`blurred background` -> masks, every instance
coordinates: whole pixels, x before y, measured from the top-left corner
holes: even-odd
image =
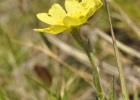
[[[61,100],[60,95],[65,100],[95,100],[96,94],[92,81],[92,71],[88,60],[84,52],[81,47],[77,44],[70,34],[63,32],[62,34],[54,35],[49,34],[45,33],[38,33],[33,31],[33,29],[38,28],[44,28],[49,26],[38,20],[36,16],[37,13],[47,12],[50,7],[55,3],[59,3],[63,8],[65,0],[0,0],[0,100]],[[120,52],[120,57],[123,67],[128,91],[130,100],[140,100],[140,0],[109,0],[110,13],[112,18],[112,23],[115,34]],[[91,41],[97,60],[100,70],[101,80],[105,95],[107,97],[108,90],[113,74],[115,77],[115,95],[117,100],[122,100],[121,90],[119,78],[118,76],[117,65],[112,43],[110,32],[110,28],[109,24],[106,10],[104,4],[89,20],[90,25],[85,25],[81,27],[81,31],[84,37],[89,37]]]

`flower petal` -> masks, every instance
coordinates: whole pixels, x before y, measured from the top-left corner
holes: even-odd
[[[79,26],[87,22],[87,21],[86,17],[82,16],[79,18],[74,18],[70,16],[66,16],[63,21],[66,26],[70,28],[72,26]]]
[[[47,28],[41,29],[34,29],[34,31],[41,32],[46,32],[52,34],[57,34],[67,29],[67,27],[59,25],[53,25],[55,26],[51,26]]]
[[[41,13],[37,14],[38,19],[39,19],[44,22],[51,25],[60,24],[58,25],[63,24],[62,21],[64,17],[66,14],[66,13],[63,9],[59,4],[55,4],[50,8],[48,13]]]
[[[91,9],[87,15],[88,18],[92,16],[95,12],[96,10],[100,8],[103,4],[100,0],[92,0],[92,2],[90,6]]]
[[[72,17],[78,18],[79,17],[83,16],[87,17],[87,19],[91,16],[92,16],[95,11],[102,5],[102,2],[99,0],[82,0],[81,2],[77,2],[80,0],[66,0],[65,5],[65,7],[67,11],[70,15]]]
[[[66,0],[65,4],[66,8],[69,13],[73,13],[71,14],[70,14],[64,18],[63,23],[67,26],[69,27],[74,26],[78,26],[83,24],[87,22],[88,18],[91,17],[98,8],[101,7],[102,3],[100,0],[82,0],[82,2],[78,2],[78,0]],[[72,9],[71,9],[71,5],[74,6],[74,9]],[[73,10],[74,10],[74,11],[72,11]],[[75,11],[77,11],[75,12],[74,12]]]
[[[70,14],[77,14],[75,13],[80,12],[83,8],[78,1],[79,0],[67,0],[65,1],[65,5],[66,11]]]

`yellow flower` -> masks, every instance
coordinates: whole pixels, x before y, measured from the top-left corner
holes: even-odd
[[[50,8],[48,13],[41,13],[37,14],[38,19],[41,20],[41,21],[51,25],[50,27],[42,29],[34,29],[34,31],[41,32],[45,32],[53,34],[57,34],[63,31],[71,28],[72,27],[76,27],[81,25],[87,22],[88,18],[92,16],[96,10],[102,6],[102,2],[99,0],[66,0],[65,3],[65,8],[67,12],[67,14],[59,4],[55,4]]]

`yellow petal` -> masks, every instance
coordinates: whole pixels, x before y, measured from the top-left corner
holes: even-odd
[[[48,13],[41,13],[37,14],[38,19],[39,19],[44,22],[51,25],[59,24],[63,24],[62,21],[64,17],[66,14],[66,13],[63,9],[59,4],[55,4],[50,8]]]
[[[66,26],[68,27],[75,26],[79,26],[87,22],[87,21],[86,17],[82,16],[79,18],[73,18],[70,16],[66,16],[63,21]]]
[[[92,0],[93,3],[90,3],[93,5],[90,5],[91,10],[89,10],[91,11],[87,14],[88,18],[92,16],[95,12],[96,10],[100,8],[103,4],[100,0]]]
[[[76,13],[81,11],[83,8],[79,2],[78,0],[67,0],[65,1],[65,5],[66,11],[70,14],[76,14]]]
[[[87,19],[91,16],[92,16],[95,11],[102,5],[102,2],[99,0],[82,0],[81,2],[77,2],[80,0],[66,0],[65,5],[65,7],[67,11],[70,15],[72,17],[78,18],[79,17],[83,16],[87,17]]]
[[[53,25],[55,26],[51,26],[47,28],[41,29],[34,29],[34,31],[39,32],[46,32],[52,34],[57,34],[67,29],[65,26],[57,25]]]
[[[80,0],[66,0],[65,3],[65,7],[68,13],[71,14],[83,13],[84,12],[88,9],[90,9],[90,5],[94,6],[92,4],[92,2],[95,0],[82,0],[80,3]]]

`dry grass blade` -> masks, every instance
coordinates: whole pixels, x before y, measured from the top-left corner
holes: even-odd
[[[129,17],[121,8],[121,7],[118,6],[116,2],[115,4],[115,1],[111,0],[110,4],[111,2],[111,6],[112,4],[114,8],[119,11],[120,14],[123,19],[127,24],[129,27],[130,25],[130,29],[131,27],[134,32],[137,38],[140,39],[140,29],[138,27]]]
[[[136,57],[140,59],[140,52],[136,51],[135,49],[131,48],[116,40],[116,42],[118,46],[119,49],[132,56]],[[93,31],[103,38],[110,43],[112,43],[111,37],[105,34],[104,32],[97,28],[96,27]]]
[[[45,46],[47,45],[43,44],[43,48],[42,46],[36,46],[31,43],[26,43],[26,44],[22,42],[14,40],[13,41],[13,42],[23,45],[28,46],[26,47],[31,47],[42,52],[51,57],[55,60],[63,65],[70,70],[76,74],[77,74],[81,77],[88,83],[93,87],[94,87],[92,83],[89,82],[89,78],[88,80],[87,77],[85,75],[86,73],[82,71],[78,70],[75,68],[71,66],[62,60],[58,57],[52,52],[51,53],[51,49],[50,51],[49,48]]]
[[[65,52],[69,55],[77,58],[77,61],[78,59],[81,63],[86,64],[82,62],[87,62],[87,63],[90,67],[90,63],[88,59],[85,59],[87,58],[81,60],[81,59],[78,58],[82,55],[84,56],[82,57],[87,56],[84,53],[76,49],[74,47],[74,49],[70,49],[71,51],[70,53],[68,49],[67,51],[68,48],[73,48],[73,47],[70,46],[63,42],[57,38],[51,35],[48,35],[49,39],[48,37],[49,41],[50,41],[56,46],[60,49]],[[44,49],[44,47],[38,46],[36,46],[31,43],[26,43],[26,44],[19,41],[11,40],[15,43],[22,44],[20,45],[25,45],[25,46],[33,48],[42,52],[56,60],[58,62],[62,64],[64,64],[60,62],[62,61],[63,62],[65,61],[63,61],[51,52],[48,48]],[[91,74],[78,70],[71,66],[67,64],[68,66],[68,67],[64,65],[66,67],[76,74],[77,74],[82,78],[88,83],[92,86],[93,86],[92,82],[92,78],[93,79]],[[110,74],[115,74],[113,75],[118,76],[118,72],[116,68],[114,66],[107,64],[109,63],[103,62],[102,61],[102,66],[105,72],[109,73]],[[135,84],[140,87],[139,85],[139,81],[138,79],[134,77],[129,74],[125,73],[125,76],[127,76],[126,78]],[[109,83],[106,81],[102,79],[101,78],[101,83],[107,88],[109,88]],[[79,52],[78,55],[73,55],[76,53],[74,52]],[[27,67],[26,66],[26,70],[31,68]],[[119,88],[118,86],[115,88]],[[107,97],[106,93],[105,96],[106,97]],[[54,39],[55,41],[55,42],[53,41]],[[23,70],[22,68],[21,70]]]
[[[95,88],[92,81],[93,81],[93,79],[92,74],[90,74],[86,72],[84,72],[80,70],[75,68],[75,67],[68,64],[55,55],[54,53],[50,51],[48,47],[45,47],[47,46],[43,44],[43,48],[42,46],[36,46],[31,43],[26,43],[26,44],[22,42],[13,40],[13,42],[23,45],[25,45],[25,46],[33,48],[42,52],[51,57],[55,60],[63,65],[77,75],[78,75],[82,78],[89,84],[94,88]],[[101,82],[105,87],[109,87],[109,83],[106,81],[102,79],[101,78]],[[67,90],[68,89],[68,85],[71,83],[67,83],[66,86]],[[104,92],[104,96],[107,97],[107,94],[105,93]]]
[[[73,47],[69,46],[65,43],[54,36],[55,35],[46,34],[46,36],[47,36],[49,41],[54,45],[58,47],[60,49],[64,51],[68,54],[78,59],[84,63],[85,64],[89,66],[91,65],[89,62],[88,57],[82,52],[78,51]]]
[[[52,35],[46,34],[48,38],[49,41],[54,45],[60,49],[64,52],[71,56],[75,57],[76,59],[85,65],[88,65],[86,66],[91,67],[90,64],[90,63],[85,53],[82,52],[76,49],[75,48],[68,45],[59,39]],[[104,62],[100,62],[102,63],[102,68],[103,66],[104,71],[112,75],[113,74],[116,76],[118,76],[118,72],[116,67],[109,64],[103,61]],[[140,87],[139,83],[140,81],[138,79],[131,75],[126,73],[124,73],[127,79],[134,83],[138,86]],[[98,63],[100,63],[98,59],[97,58]],[[138,70],[138,66],[137,69],[135,70]]]

